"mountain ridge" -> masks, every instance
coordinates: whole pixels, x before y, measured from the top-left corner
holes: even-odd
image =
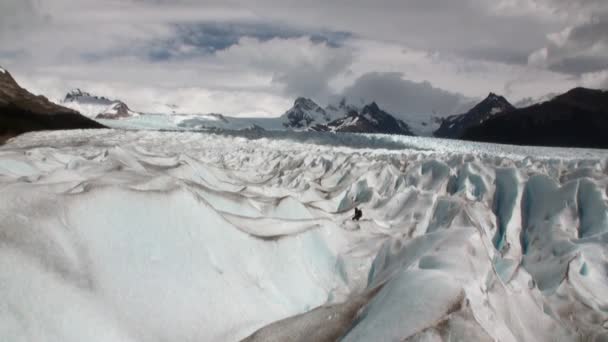
[[[406,123],[381,109],[375,101],[363,107],[360,111],[351,107],[345,116],[337,119],[326,124],[318,124],[312,127],[311,130],[318,131],[343,132],[354,133],[374,133],[387,134],[414,135],[409,127]]]
[[[36,96],[20,86],[8,71],[0,67],[0,141],[2,141],[25,132],[44,130],[76,129],[93,128],[105,128],[105,126],[82,115],[75,110],[58,105],[50,101],[45,97],[40,95]]]
[[[463,114],[449,116],[443,119],[441,125],[433,134],[435,137],[446,138],[460,138],[468,128],[474,126],[487,120],[493,116],[503,113],[507,113],[516,109],[513,105],[502,96],[490,92],[488,96],[467,112]]]
[[[75,88],[67,93],[63,100],[61,102],[62,105],[74,109],[91,118],[102,119],[120,119],[139,115],[139,113],[132,111],[125,102],[118,100],[113,100],[103,96],[94,95],[79,88]]]
[[[552,100],[498,115],[478,125],[468,128],[461,138],[465,140],[522,145],[541,146],[576,147],[608,148],[608,137],[606,133],[608,129],[608,91],[578,87],[560,95],[555,96]]]

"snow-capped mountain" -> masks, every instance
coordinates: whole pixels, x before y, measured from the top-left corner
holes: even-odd
[[[331,117],[326,110],[322,108],[311,99],[300,97],[295,100],[293,107],[284,113],[281,117],[283,121],[283,125],[285,128],[296,129],[305,129],[314,125],[326,123],[331,121]]]
[[[402,121],[397,119],[388,113],[379,108],[380,107],[374,102],[365,106],[360,110],[350,106],[348,113],[343,117],[330,122],[326,124],[317,124],[310,129],[317,131],[346,132],[357,133],[376,133],[391,134],[414,135],[408,125]]]
[[[329,116],[332,121],[345,117],[351,112],[355,111],[358,112],[361,108],[356,105],[351,104],[347,102],[346,98],[342,98],[338,104],[329,104],[325,109]]]
[[[119,100],[112,100],[106,97],[93,95],[78,88],[69,92],[65,97],[61,104],[78,111],[84,115],[92,118],[111,119],[123,118],[133,116],[139,114],[129,109],[129,108],[125,103]]]
[[[124,103],[119,101],[110,106],[104,111],[100,113],[95,117],[98,119],[116,119],[130,117],[139,115],[139,114],[129,109],[129,107]]]
[[[468,128],[482,123],[492,117],[498,114],[512,111],[516,108],[512,105],[502,96],[490,93],[488,97],[464,114],[450,116],[444,119],[439,128],[434,133],[435,137],[450,138],[460,138]]]
[[[236,130],[261,129],[275,131],[285,130],[306,131],[324,131],[415,135],[409,125],[390,114],[380,109],[376,103],[372,103],[361,108],[348,104],[343,99],[338,105],[331,105],[323,108],[310,99],[300,97],[294,102],[294,106],[279,117],[269,118],[234,117],[217,114],[143,115],[127,122],[115,123],[122,128],[126,128],[125,124],[131,123],[133,128],[139,127],[145,129],[153,128],[163,124],[168,128],[179,130]]]
[[[360,108],[350,104],[347,104],[346,99],[342,99],[338,105],[329,105],[325,108],[323,108],[310,99],[300,97],[295,101],[294,106],[281,116],[285,128],[300,130],[305,129],[316,131],[349,132],[358,133],[377,133],[396,134],[413,135],[410,128],[402,121],[395,118],[388,113],[380,109],[376,103],[372,103]]]
[[[18,84],[8,71],[0,67],[0,141],[25,132],[43,130],[70,129],[83,128],[103,128],[104,126],[79,114],[79,113],[71,109],[53,103],[43,96],[37,96],[22,88]]]

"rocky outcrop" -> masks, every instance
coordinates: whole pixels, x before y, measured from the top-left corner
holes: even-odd
[[[11,137],[25,132],[45,130],[79,129],[92,128],[104,128],[105,126],[80,114],[80,113],[71,109],[60,106],[51,102],[45,96],[37,96],[20,87],[8,71],[0,68],[0,140],[5,140]]]

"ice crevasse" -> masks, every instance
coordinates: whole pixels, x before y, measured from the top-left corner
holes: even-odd
[[[25,134],[0,149],[0,338],[12,341],[283,341],[287,340],[402,341],[602,341],[608,338],[607,196],[608,178],[606,152],[528,149],[479,144],[449,149],[431,139],[386,137],[388,149],[375,139],[373,148],[363,148],[370,136],[349,137],[357,146],[320,140],[308,141],[220,134],[143,132],[104,130]],[[357,224],[349,219],[355,206],[362,208],[364,216]],[[396,142],[408,147],[395,149]]]

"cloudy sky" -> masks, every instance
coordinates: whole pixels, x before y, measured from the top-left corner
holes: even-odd
[[[527,97],[537,97],[579,86],[608,88],[608,0],[222,0],[0,0],[0,64],[11,72],[24,87],[54,99],[61,99],[69,89],[78,87],[98,94],[121,99],[139,111],[162,111],[169,104],[178,105],[183,112],[215,112],[240,116],[276,116],[287,110],[298,96],[309,97],[324,105],[346,95],[351,102],[377,101],[381,106],[395,113],[449,113],[463,103],[496,92],[515,102]]]

